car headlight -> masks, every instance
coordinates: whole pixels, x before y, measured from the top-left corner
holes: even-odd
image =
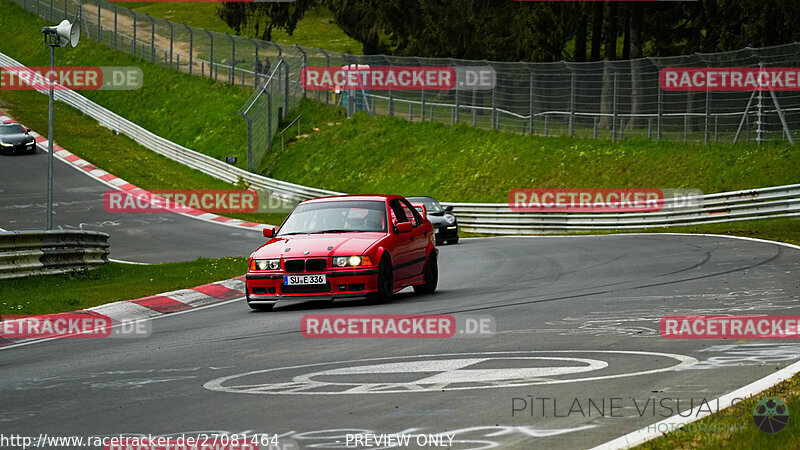
[[[9,143],[8,143],[1,141],[0,140],[0,145],[6,147],[10,147],[14,145]]]
[[[343,267],[366,266],[373,265],[369,256],[351,256],[347,257],[333,257],[333,267]]]
[[[269,259],[267,260],[253,260],[251,267],[252,270],[280,270],[280,259]]]
[[[35,140],[32,140],[30,141],[25,145],[33,145],[35,144]]]
[[[451,214],[445,214],[443,217],[444,222],[445,222],[448,224],[453,224],[456,220],[455,216]]]

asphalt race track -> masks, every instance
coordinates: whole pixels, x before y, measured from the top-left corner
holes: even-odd
[[[221,226],[173,213],[141,213],[129,214],[109,213],[104,209],[102,195],[110,188],[56,158],[54,162],[54,228],[59,229],[81,229],[110,233],[110,258],[127,261],[149,263],[184,261],[193,260],[199,257],[217,257],[247,255],[263,241],[260,231],[236,227]],[[35,155],[0,155],[0,230],[45,229],[47,154],[39,149]]]
[[[658,319],[667,314],[800,314],[800,251],[770,243],[705,236],[650,235],[474,239],[441,248],[439,292],[417,297],[407,289],[386,305],[364,302],[288,305],[267,313],[250,312],[243,299],[153,320],[151,337],[138,339],[60,339],[1,349],[0,424],[5,434],[77,436],[130,434],[175,435],[182,433],[275,433],[298,442],[304,448],[346,448],[346,432],[454,434],[453,448],[587,448],[666,418],[658,407],[653,414],[645,404],[648,398],[683,410],[732,391],[800,359],[800,345],[791,340],[749,341],[665,340],[658,333]],[[301,317],[310,314],[414,313],[490,314],[497,322],[494,337],[437,339],[309,339],[300,334]],[[585,414],[590,398],[598,406],[604,399],[606,417]],[[514,398],[533,400],[535,407],[512,413]],[[219,246],[232,241],[225,226],[216,235]],[[165,233],[173,232],[191,238],[184,228],[164,225]],[[35,214],[18,213],[14,221],[35,220]],[[585,413],[567,412],[577,398]],[[617,408],[611,418],[608,407],[615,397]],[[752,417],[745,413],[742,422],[752,427]],[[73,191],[70,200],[83,198]]]

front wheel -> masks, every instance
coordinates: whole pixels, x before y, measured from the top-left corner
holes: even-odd
[[[387,254],[384,254],[379,263],[377,281],[377,298],[378,302],[386,302],[390,301],[394,290],[393,270],[390,258]]]
[[[435,292],[438,282],[438,268],[437,255],[435,251],[431,251],[424,270],[424,277],[425,283],[421,285],[415,285],[414,288],[416,294],[430,294]]]

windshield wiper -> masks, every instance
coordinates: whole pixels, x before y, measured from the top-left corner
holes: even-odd
[[[322,230],[314,232],[314,234],[333,233],[343,233],[358,232],[362,232],[365,230],[349,229],[329,229],[325,230]]]

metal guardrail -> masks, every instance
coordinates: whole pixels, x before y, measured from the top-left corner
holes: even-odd
[[[728,222],[780,217],[800,216],[800,184],[709,194],[697,198],[698,208],[671,208],[670,199],[665,200],[665,210],[648,213],[594,213],[590,214],[530,213],[512,212],[507,203],[475,203],[441,202],[453,206],[463,231],[493,234],[524,234],[566,231],[585,231],[611,229],[637,229],[656,227]],[[149,149],[173,160],[227,182],[236,183],[242,180],[252,187],[271,190],[273,194],[295,199],[303,199],[342,194],[334,191],[309,187],[274,179],[251,173],[174,143],[151,132],[70,90],[55,90],[55,97],[97,120],[101,125],[124,134]],[[0,65],[17,66],[23,65],[0,52]]]
[[[491,234],[535,234],[551,232],[632,229],[717,223],[772,218],[800,216],[800,184],[720,193],[689,198],[687,202],[696,206],[677,208],[670,199],[666,199],[663,210],[656,212],[596,213],[521,213],[512,211],[507,203],[445,203],[454,207],[454,212],[458,217],[460,226],[464,231]]]
[[[54,274],[98,267],[108,263],[109,245],[108,241],[109,235],[101,232],[72,230],[56,230],[42,231],[25,231],[0,232],[0,280],[35,275]]]

